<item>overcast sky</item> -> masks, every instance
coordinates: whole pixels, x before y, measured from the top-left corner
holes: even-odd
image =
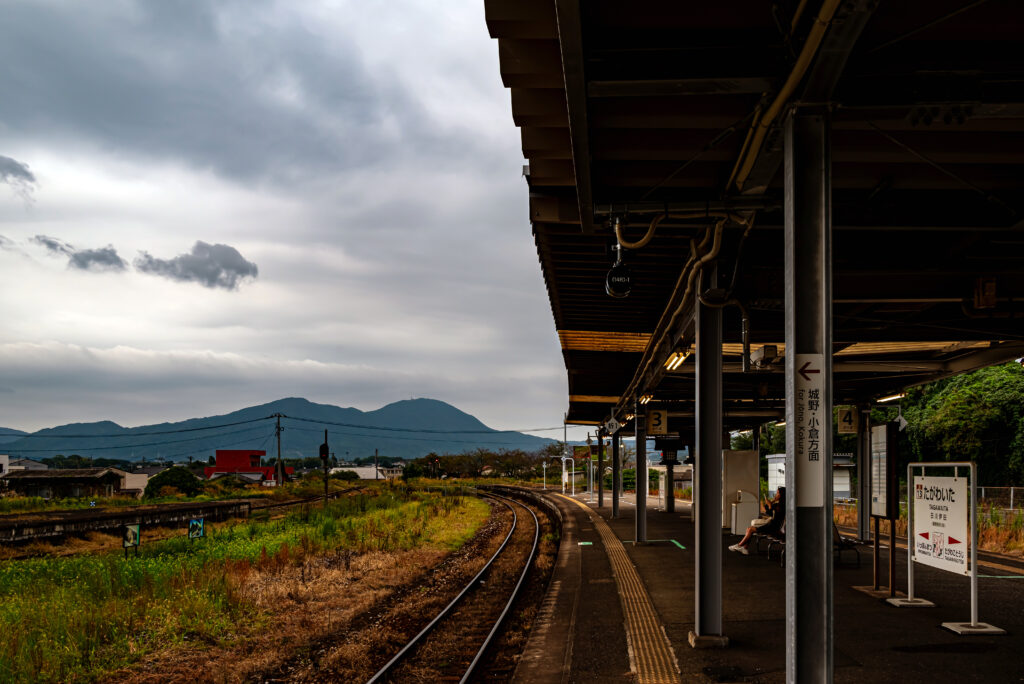
[[[7,0],[0,35],[0,426],[29,430],[76,421],[108,419],[129,426],[211,415],[288,396],[370,410],[399,399],[430,397],[451,403],[499,429],[560,425],[567,402],[565,373],[530,231],[520,144],[480,1],[137,1]]]

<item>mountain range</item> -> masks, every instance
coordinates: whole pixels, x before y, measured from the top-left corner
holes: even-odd
[[[110,421],[67,424],[29,434],[0,427],[0,449],[14,458],[40,459],[60,454],[132,460],[206,460],[217,449],[264,449],[268,456],[277,456],[276,425],[281,424],[281,457],[316,457],[326,429],[330,451],[341,461],[373,456],[375,448],[383,459],[412,459],[431,453],[460,453],[478,448],[535,451],[553,440],[526,434],[493,430],[476,418],[445,402],[424,398],[399,401],[371,411],[314,403],[302,398],[287,398],[225,414],[176,422],[126,428]]]

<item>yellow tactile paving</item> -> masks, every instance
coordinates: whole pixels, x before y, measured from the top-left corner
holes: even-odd
[[[679,667],[661,621],[654,609],[649,596],[623,545],[604,521],[585,504],[569,497],[564,497],[587,511],[600,535],[613,570],[625,619],[627,642],[632,667],[636,674],[638,684],[675,684],[679,682]]]

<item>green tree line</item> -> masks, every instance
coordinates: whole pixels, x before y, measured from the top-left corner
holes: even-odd
[[[895,420],[901,411],[908,424],[897,446],[897,470],[902,473],[909,461],[974,461],[978,464],[979,484],[987,486],[1024,486],[1024,368],[1020,363],[1012,362],[985,368],[909,389],[897,405],[871,410],[871,422],[876,425]],[[767,423],[757,431],[759,452],[763,455],[786,452],[785,427]],[[855,452],[856,436],[838,434],[834,414],[834,453]],[[752,433],[742,433],[733,437],[731,445],[733,449],[752,449],[754,442]]]

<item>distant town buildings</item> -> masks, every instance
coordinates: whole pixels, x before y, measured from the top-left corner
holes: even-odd
[[[211,480],[230,474],[249,482],[260,483],[270,487],[277,484],[274,465],[263,466],[262,461],[267,452],[252,450],[216,450],[215,455],[215,465],[204,467],[204,476]],[[285,477],[291,476],[294,472],[294,467],[285,467]]]
[[[33,470],[46,470],[50,468],[46,464],[28,459],[14,459],[9,461],[9,465],[6,471]]]
[[[13,470],[3,475],[2,480],[8,490],[26,496],[36,496],[46,499],[60,498],[105,497],[120,495],[141,497],[148,476],[130,473],[114,468],[49,469],[44,467]]]
[[[356,473],[358,479],[364,480],[385,479],[396,479],[402,477],[404,464],[397,464],[393,466],[379,466],[376,468],[373,466],[342,466],[333,468],[329,471],[331,475],[347,471]]]

